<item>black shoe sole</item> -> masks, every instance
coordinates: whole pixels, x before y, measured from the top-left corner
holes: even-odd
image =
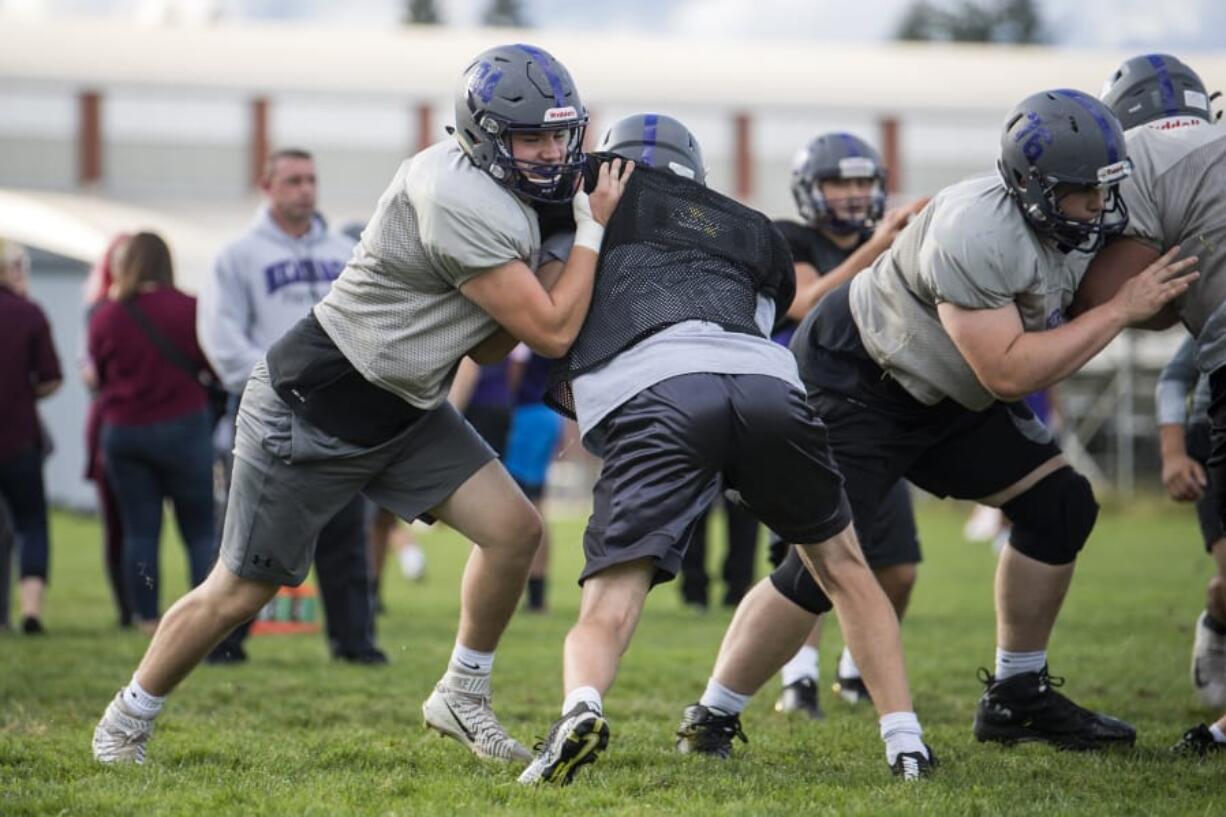
[[[595,761],[600,753],[607,748],[610,732],[607,722],[603,717],[598,717],[580,723],[566,738],[558,761],[541,776],[542,782],[560,785],[569,785],[578,769]]]
[[[1092,738],[1068,734],[1051,734],[1028,727],[985,723],[976,718],[972,729],[977,742],[993,742],[1008,746],[1030,742],[1042,742],[1066,751],[1090,751],[1115,747],[1132,747],[1135,743],[1135,735],[1117,738]]]

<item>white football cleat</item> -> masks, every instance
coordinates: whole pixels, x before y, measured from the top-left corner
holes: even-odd
[[[1226,707],[1226,635],[1218,634],[1206,626],[1205,619],[1208,613],[1202,612],[1196,622],[1190,672],[1193,687],[1202,703],[1207,707],[1217,710]]]
[[[499,722],[493,710],[489,676],[463,673],[449,668],[422,707],[425,727],[457,740],[477,755],[484,758],[527,763],[532,760],[532,753],[508,734]]]
[[[92,742],[93,755],[97,761],[104,763],[128,763],[143,764],[146,754],[146,744],[153,731],[154,720],[141,718],[129,712],[122,702],[122,690],[111,702],[95,729]]]

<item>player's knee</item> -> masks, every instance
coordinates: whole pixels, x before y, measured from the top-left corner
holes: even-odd
[[[1226,600],[1226,581],[1220,573],[1209,578],[1207,589],[1207,594],[1210,600],[1215,601],[1220,604]]]
[[[517,560],[531,560],[543,538],[544,524],[540,514],[529,502],[525,501],[518,504],[513,515],[506,519],[498,534],[486,541],[477,543],[488,553],[495,549],[502,557]]]
[[[917,579],[918,574],[917,565],[913,563],[892,565],[885,568],[874,570],[877,579],[896,612],[905,610]]]
[[[783,561],[770,575],[771,583],[782,596],[808,612],[818,615],[833,610],[833,604],[807,569],[793,547]]]
[[[529,558],[534,555],[542,541],[544,533],[544,522],[539,512],[529,504],[523,514],[523,518],[519,525],[519,535],[516,542],[517,550],[521,550],[527,553]]]
[[[1027,491],[1003,505],[1002,509],[1013,524],[1009,545],[1024,555],[1043,563],[1056,566],[1073,562],[1089,537],[1097,518],[1098,508],[1089,480],[1066,465],[1045,477]]]

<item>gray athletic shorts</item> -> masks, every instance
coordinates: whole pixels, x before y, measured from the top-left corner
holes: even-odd
[[[438,506],[496,454],[447,402],[432,410],[399,435],[375,447],[365,448],[334,438],[296,416],[271,388],[265,363],[260,362],[252,373],[239,406],[232,478],[220,554],[229,570],[244,578],[294,587],[307,577],[320,529],[359,493],[409,521]]]

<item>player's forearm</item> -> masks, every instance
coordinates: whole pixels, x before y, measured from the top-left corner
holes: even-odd
[[[1126,322],[1118,310],[1107,304],[1084,313],[1076,319],[1054,329],[1036,332],[1022,332],[1009,346],[995,368],[995,376],[983,384],[1001,399],[1016,400],[1034,392],[1047,388],[1074,374],[1103,349],[1125,328]]]
[[[788,314],[793,320],[801,320],[828,294],[871,265],[886,247],[875,240],[871,239],[858,248],[841,263],[829,272],[818,277],[802,291],[798,291]]]
[[[1160,452],[1161,460],[1165,463],[1175,458],[1187,456],[1185,427],[1181,424],[1161,424],[1159,428]]]
[[[598,256],[596,252],[586,247],[576,245],[572,250],[561,274],[553,285],[547,289],[551,306],[550,314],[541,321],[543,337],[536,342],[523,338],[526,343],[540,354],[551,357],[560,357],[567,352],[583,326],[591,301]]]

